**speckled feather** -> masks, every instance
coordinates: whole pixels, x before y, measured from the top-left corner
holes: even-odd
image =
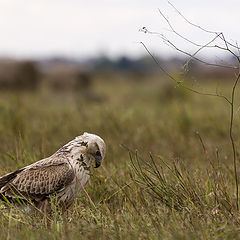
[[[48,195],[59,191],[65,187],[74,180],[74,171],[70,168],[68,163],[63,163],[57,165],[43,166],[36,168],[26,169],[21,172],[12,180],[1,189],[1,192],[5,192],[5,196],[14,197],[15,195],[29,197],[31,200],[37,197]]]
[[[43,159],[16,171],[0,177],[0,199],[7,199],[10,201],[14,202],[14,199],[18,198],[33,202],[40,210],[49,212],[50,204],[49,198],[52,194],[56,194],[58,202],[59,202],[63,209],[68,208],[74,200],[79,189],[76,179],[76,176],[84,186],[89,180],[89,168],[91,161],[95,157],[94,153],[98,150],[101,154],[102,161],[104,158],[106,149],[104,141],[96,135],[85,133],[65,145],[50,157]]]

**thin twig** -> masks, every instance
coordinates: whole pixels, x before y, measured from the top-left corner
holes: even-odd
[[[208,46],[213,42],[220,36],[218,35],[216,36],[211,40],[207,43],[205,45],[201,46],[200,47],[194,54],[192,54],[184,65],[184,67],[187,66],[192,59],[196,59],[195,56],[202,50],[206,47]],[[229,67],[227,66],[215,64],[215,66],[222,67]],[[205,64],[209,65],[209,64],[205,62]],[[203,62],[202,60],[198,60],[198,61],[202,61]]]
[[[201,30],[207,33],[214,34],[218,35],[219,33],[219,32],[208,30],[204,28],[199,25],[193,23],[186,18],[173,4],[169,1],[168,0],[168,4],[183,18],[186,22],[192,26]],[[226,41],[224,36],[222,33],[222,38],[220,35],[220,38],[224,41],[230,46],[237,49],[238,51],[239,49],[239,47],[238,46],[233,44],[228,41]]]
[[[202,28],[202,27],[191,22],[178,10],[176,8],[172,3],[168,1],[168,2],[174,9],[186,22],[192,26],[201,30],[207,33],[216,35],[211,41],[203,46],[192,41],[180,34],[175,30],[170,22],[160,10],[159,11],[162,16],[165,20],[172,31],[178,36],[188,42],[200,48],[193,54],[185,51],[179,48],[169,40],[162,34],[159,34],[165,42],[166,42],[176,50],[190,57],[186,63],[187,65],[192,58],[203,64],[210,66],[226,68],[234,69],[238,69],[238,74],[234,82],[231,93],[231,99],[230,99],[223,95],[219,95],[216,91],[216,94],[200,92],[185,86],[178,84],[182,82],[180,82],[176,79],[170,74],[162,67],[157,59],[153,56],[144,43],[141,42],[145,49],[162,71],[172,80],[185,89],[198,94],[208,96],[213,96],[223,98],[230,106],[229,132],[229,135],[232,147],[233,158],[234,176],[235,180],[236,196],[236,207],[239,211],[239,196],[238,179],[236,157],[237,159],[236,145],[233,136],[234,109],[235,107],[235,98],[236,88],[240,78],[240,50],[237,44],[235,45],[228,42],[222,32],[219,33]],[[214,47],[222,50],[228,52],[232,56],[238,61],[238,66],[234,67],[217,64],[212,64],[195,57],[198,52],[207,47]],[[226,47],[222,47],[217,45],[211,45],[217,38],[221,39],[225,46]],[[231,47],[235,48],[238,52],[239,56],[229,48]],[[146,28],[145,32],[148,32]]]
[[[164,42],[165,44],[169,46],[190,58],[190,60],[193,59],[197,61],[202,64],[209,66],[224,68],[229,69],[237,69],[237,67],[233,66],[225,65],[214,63],[207,62],[199,58],[195,57],[196,53],[197,53],[201,50],[208,47],[209,48],[218,48],[224,50],[228,50],[226,49],[221,47],[217,45],[208,45],[210,44],[220,37],[222,33],[220,33],[211,40],[210,41],[210,42],[204,45],[196,44],[195,46],[199,47],[199,48],[195,54],[191,54],[181,49],[171,42],[167,37],[160,33],[150,31],[145,27],[143,27],[142,30],[144,33],[155,34],[159,35]],[[189,42],[191,42],[191,40],[190,40],[185,37],[181,35],[180,35],[183,39]],[[174,30],[173,32],[176,34],[178,33]],[[227,51],[231,52],[230,51],[230,50]]]
[[[234,174],[235,178],[236,196],[237,200],[236,201],[236,206],[238,211],[239,209],[239,205],[238,200],[239,196],[238,191],[239,193],[238,182],[237,166],[236,161],[236,149],[235,142],[233,136],[233,129],[234,111],[234,107],[235,95],[236,87],[239,81],[240,75],[240,73],[239,73],[233,86],[231,96],[231,101],[230,116],[229,133],[230,138],[232,147],[233,155]]]
[[[180,82],[176,79],[170,74],[161,66],[159,62],[152,54],[147,47],[143,42],[140,42],[151,57],[158,66],[163,73],[165,74],[178,85],[179,85]],[[180,85],[182,88],[197,94],[202,95],[215,97],[219,97],[224,99],[228,104],[231,104],[230,100],[225,96],[223,95],[218,94],[208,93],[201,92],[186,86],[182,85]]]

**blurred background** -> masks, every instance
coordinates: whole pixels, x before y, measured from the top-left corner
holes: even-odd
[[[95,132],[111,143],[109,151],[116,156],[120,155],[119,143],[128,142],[132,147],[157,152],[161,149],[172,156],[184,153],[186,143],[179,145],[174,134],[170,137],[169,133],[174,127],[182,138],[194,135],[195,130],[201,128],[203,132],[213,139],[221,137],[225,142],[227,119],[215,124],[217,130],[210,127],[215,116],[226,115],[226,111],[212,99],[211,102],[182,89],[172,82],[160,68],[164,68],[174,78],[201,92],[214,93],[218,91],[227,95],[236,71],[232,69],[237,63],[232,54],[215,47],[198,49],[216,37],[215,33],[203,31],[198,25],[210,31],[223,32],[230,43],[237,44],[236,40],[240,39],[240,33],[236,25],[240,2],[236,0],[230,0],[226,3],[213,0],[171,2],[152,0],[147,1],[127,0],[116,1],[47,0],[37,1],[27,0],[0,0],[0,129],[1,153],[15,148],[15,153],[21,149],[19,143],[22,138],[25,147],[29,145],[28,150],[36,158],[45,156],[64,143],[84,131]],[[186,70],[183,66],[190,57],[183,52],[193,54],[197,52],[196,57],[210,63],[228,67],[213,67],[194,60],[190,61]],[[217,39],[212,43],[224,47],[224,42]],[[158,62],[158,66],[141,42],[145,45]],[[158,140],[159,136],[169,138],[166,142]],[[171,3],[181,12],[177,12]],[[197,25],[189,24],[188,20]],[[112,148],[114,141],[116,149]],[[194,154],[189,151],[185,154]]]
[[[97,134],[105,140],[107,148],[106,158],[100,168],[91,170],[91,180],[87,186],[87,191],[98,208],[94,210],[85,195],[81,194],[65,220],[60,215],[52,222],[30,218],[25,213],[22,221],[16,222],[10,208],[8,215],[0,214],[0,239],[59,239],[239,239],[239,212],[235,206],[236,196],[231,142],[229,138],[230,102],[232,89],[238,64],[236,57],[240,55],[237,43],[240,39],[239,22],[240,0],[221,1],[217,0],[174,0],[170,3],[164,0],[16,0],[0,0],[0,176],[50,155],[69,141],[86,131]],[[239,87],[237,84],[234,107],[233,136],[236,146],[237,164],[240,159],[239,149],[240,111]],[[144,163],[142,168],[151,181],[152,185],[141,185],[142,179],[135,178],[133,162],[139,167]],[[159,171],[153,166],[153,159],[159,167]],[[216,37],[222,31],[225,38]],[[130,159],[129,150],[136,158]]]
[[[158,58],[161,64],[167,71],[172,72],[180,71],[187,56],[179,52],[162,39],[162,35],[183,51],[193,54],[199,48],[173,33],[170,27],[159,12],[161,11],[179,34],[199,45],[204,45],[212,39],[215,35],[207,33],[196,27],[191,26],[167,1],[152,0],[148,1],[115,1],[105,0],[100,2],[96,1],[56,0],[50,1],[45,0],[38,2],[30,0],[26,2],[22,0],[0,0],[0,60],[0,87],[23,88],[36,89],[43,83],[54,89],[63,89],[78,88],[85,88],[89,90],[92,79],[100,74],[124,75],[124,79],[129,74],[140,80],[155,74],[161,74],[149,55],[140,42],[144,42],[154,56]],[[209,30],[217,32],[224,32],[226,39],[235,44],[240,37],[240,33],[236,26],[238,11],[240,4],[238,0],[229,0],[227,6],[224,2],[203,0],[201,3],[184,0],[179,3],[175,1],[171,2],[188,20]],[[223,51],[208,48],[201,50],[199,54],[205,60],[214,63],[231,65],[234,60]],[[191,70],[196,74],[203,74],[202,78],[211,77],[224,77],[229,74],[220,68],[209,69],[200,64],[192,63]],[[144,33],[142,29],[146,29],[154,34]]]

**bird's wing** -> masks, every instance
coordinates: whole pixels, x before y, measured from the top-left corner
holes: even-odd
[[[16,197],[20,198],[24,198],[33,199],[45,197],[50,194],[61,191],[63,189],[69,184],[73,181],[75,174],[73,170],[69,164],[65,162],[66,163],[61,163],[53,165],[49,165],[23,169],[22,171],[18,173],[9,181],[0,189],[0,193],[1,193],[8,197],[16,198]]]

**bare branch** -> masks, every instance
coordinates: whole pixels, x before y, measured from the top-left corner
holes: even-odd
[[[198,47],[200,47],[203,45],[199,44],[198,44],[190,40],[177,32],[172,25],[165,15],[164,15],[160,9],[158,9],[158,10],[160,14],[165,20],[173,33],[175,34],[186,41]]]
[[[169,1],[168,0],[168,4],[183,18],[186,22],[192,26],[193,26],[207,33],[214,34],[218,35],[219,33],[215,31],[211,31],[204,28],[198,25],[193,23],[186,18],[173,4]],[[226,41],[224,36],[223,35],[219,37],[224,41],[230,46],[238,50],[239,50],[239,49],[238,45],[235,45],[231,43],[228,41]]]
[[[168,2],[172,7],[187,23],[196,28],[197,28],[206,33],[216,35],[213,39],[204,45],[201,45],[193,41],[178,33],[174,28],[171,23],[166,17],[159,9],[161,15],[165,20],[170,28],[172,32],[182,39],[189,43],[190,43],[199,48],[194,54],[185,51],[179,48],[162,34],[160,34],[161,38],[169,45],[179,52],[180,52],[188,56],[189,58],[184,66],[187,66],[192,59],[209,66],[216,67],[226,68],[231,69],[238,69],[238,73],[232,87],[230,99],[227,97],[218,93],[218,89],[216,89],[216,94],[210,93],[201,92],[184,85],[165,70],[160,64],[157,59],[153,56],[144,43],[141,43],[157,65],[165,74],[179,86],[187,90],[201,95],[219,97],[224,99],[228,103],[230,107],[229,128],[229,136],[232,148],[233,160],[234,175],[235,181],[236,205],[237,210],[239,210],[239,194],[237,164],[237,154],[235,141],[233,135],[234,116],[235,114],[234,110],[235,106],[235,100],[236,88],[239,82],[240,76],[240,49],[237,43],[235,45],[226,40],[225,35],[221,32],[219,33],[214,31],[210,31],[202,27],[191,22],[184,16],[175,7],[172,3],[168,1]],[[216,48],[224,51],[228,53],[232,56],[239,62],[237,67],[218,64],[209,63],[198,58],[196,56],[200,51],[205,48]],[[224,46],[220,46],[216,44],[211,46],[217,39],[220,39]],[[238,51],[238,56],[231,48],[231,47]],[[148,33],[147,29],[145,27],[146,33]]]
[[[223,34],[221,33],[220,33],[207,43],[203,45],[197,44],[193,44],[196,46],[201,47],[193,54],[189,53],[179,48],[168,39],[162,34],[155,32],[150,31],[145,27],[139,30],[145,32],[143,33],[155,34],[159,35],[165,43],[176,50],[189,57],[189,60],[186,62],[188,63],[193,59],[203,64],[210,66],[225,68],[232,69],[238,69],[237,67],[233,66],[223,65],[214,63],[210,63],[200,59],[194,56],[201,50],[207,47],[215,48],[219,48],[223,50],[225,50],[231,53],[232,54],[231,50],[223,48],[217,45],[208,46],[212,43]],[[179,34],[173,29],[173,33],[177,34],[179,36],[185,40],[191,43],[193,43],[192,41]],[[166,21],[170,24],[169,20],[163,15],[162,15]],[[234,55],[234,56],[238,57],[235,55]]]
[[[231,104],[230,100],[225,96],[223,95],[211,93],[207,93],[201,92],[186,86],[182,85],[180,85],[181,82],[175,78],[170,74],[161,66],[159,62],[152,54],[147,47],[143,42],[140,42],[151,57],[158,66],[162,72],[166,75],[177,84],[178,87],[179,85],[183,88],[187,90],[198,94],[207,96],[218,97],[222,98],[229,104]]]
[[[202,46],[193,54],[192,54],[188,60],[184,65],[184,67],[187,66],[192,59],[195,58],[195,57],[197,54],[198,53],[203,49],[208,46],[213,42],[220,36],[218,35],[216,36],[209,42]],[[222,65],[220,66],[224,66],[224,67],[226,66]],[[206,61],[205,64],[207,64]]]
[[[192,54],[180,49],[181,48],[179,48],[174,44],[170,41],[168,39],[167,42],[176,50],[195,60],[199,62],[208,66],[218,67],[230,69],[238,69],[238,67],[224,65],[212,63],[207,62],[196,57],[192,55]]]
[[[239,194],[238,179],[237,167],[236,160],[237,156],[236,155],[236,149],[235,142],[233,136],[233,129],[234,113],[235,93],[237,84],[238,84],[240,77],[240,73],[238,73],[238,75],[234,83],[231,94],[231,102],[230,107],[231,105],[230,112],[230,117],[229,130],[229,134],[231,142],[233,154],[233,158],[234,174],[235,179],[236,197],[236,205],[238,211],[239,209],[239,205],[238,198]]]

